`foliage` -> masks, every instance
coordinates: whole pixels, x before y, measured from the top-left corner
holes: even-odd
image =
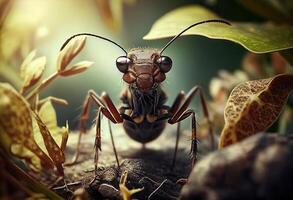
[[[219,147],[224,147],[242,140],[248,136],[253,135],[266,129],[276,120],[285,104],[289,94],[293,89],[293,75],[283,74],[267,79],[262,79],[243,83],[235,87],[231,93],[226,105],[225,112],[225,126],[222,132]]]
[[[22,93],[26,92],[26,90],[37,83],[40,79],[43,74],[45,67],[46,61],[46,57],[41,57],[34,59],[34,58],[36,55],[36,51],[32,51],[26,58],[23,62],[20,68],[20,76],[23,80],[23,85],[21,90],[21,94]]]
[[[182,35],[200,35],[215,39],[225,39],[240,44],[251,52],[260,53],[264,53],[278,51],[291,48],[293,47],[293,26],[269,24],[265,23],[264,24],[233,22],[231,27],[223,24],[214,24],[216,23],[205,24],[191,29]],[[220,18],[219,16],[205,8],[197,5],[193,5],[176,9],[168,13],[156,21],[149,33],[143,39],[156,39],[174,36],[176,35],[185,28],[194,23],[210,19],[216,19]]]
[[[47,64],[47,58],[43,56],[37,56],[37,51],[33,47],[37,37],[35,21],[24,24],[19,19],[6,22],[11,6],[14,1],[0,0],[0,74],[7,81],[11,83],[0,83],[0,165],[4,169],[0,174],[3,179],[33,199],[59,199],[61,198],[41,183],[40,176],[33,178],[32,174],[49,174],[55,177],[64,179],[65,150],[69,134],[68,125],[64,127],[58,127],[54,104],[68,105],[66,100],[51,96],[39,100],[41,91],[59,77],[66,77],[82,73],[94,63],[87,61],[72,63],[73,59],[81,52],[86,42],[86,37],[78,37],[72,40],[58,55],[56,71],[48,77],[42,78]],[[293,29],[291,25],[293,21],[293,4],[288,1],[274,0],[267,1],[263,0],[238,0],[241,4],[270,21],[262,23],[244,22],[231,22],[232,26],[221,24],[205,24],[189,30],[183,35],[200,35],[215,39],[228,40],[241,45],[251,52],[264,54],[260,55],[249,53],[244,59],[244,69],[232,73],[220,72],[220,77],[213,79],[211,83],[211,93],[213,100],[210,105],[215,113],[212,125],[222,127],[224,123],[223,112],[225,103],[225,124],[220,139],[220,147],[224,147],[267,129],[277,119],[286,103],[289,94],[293,88],[293,81],[292,68],[288,69],[288,64],[283,57],[292,65],[293,45]],[[148,40],[175,36],[186,27],[199,21],[220,18],[218,15],[201,6],[191,5],[175,9],[156,21],[150,31],[144,38]],[[133,5],[137,0],[96,0],[99,13],[105,25],[113,32],[122,29],[122,13],[124,4]],[[121,177],[119,188],[122,199],[131,199],[132,195],[144,189],[128,189],[126,185],[127,181],[127,171]],[[74,198],[88,199],[86,191],[82,189],[76,192]],[[202,127],[208,127],[201,123],[200,132]],[[269,56],[269,63],[264,64]],[[230,97],[228,95],[233,88]],[[215,115],[220,113],[219,117]],[[254,79],[258,80],[248,81]]]
[[[261,64],[258,59],[253,59],[253,55],[245,57],[250,59],[245,64],[245,69],[246,73],[240,72],[231,76],[235,82],[231,84],[231,79],[227,79],[228,83],[224,85],[225,79],[219,80],[214,79],[211,86],[213,95],[215,99],[212,105],[214,110],[214,125],[222,127],[222,109],[227,99],[227,94],[240,80],[258,79],[280,73],[292,73],[292,70],[285,69],[286,63],[280,57],[281,54],[292,66],[293,30],[291,24],[293,21],[292,4],[284,6],[286,3],[276,0],[270,1],[246,1],[238,0],[245,6],[260,15],[270,20],[270,22],[263,23],[241,22],[231,22],[231,26],[220,24],[211,23],[198,26],[187,31],[182,35],[200,35],[215,39],[222,39],[231,41],[240,44],[248,50],[254,53],[261,53],[280,52],[280,54],[274,53],[271,56],[272,63],[268,65],[274,66],[275,73],[270,73],[274,70],[262,71],[258,71]],[[220,147],[234,143],[258,132],[263,131],[269,127],[277,118],[281,112],[289,94],[291,87],[287,85],[290,80],[291,75],[284,75],[269,79],[265,79],[268,81],[258,80],[252,82],[248,82],[235,88],[231,94],[228,100],[225,111],[225,126],[222,132],[220,140]],[[155,22],[148,34],[144,36],[144,39],[156,39],[174,36],[192,24],[202,21],[212,19],[220,19],[218,15],[199,5],[190,5],[184,7],[178,8],[164,15]],[[287,87],[288,91],[274,90],[275,94],[269,94],[275,97],[274,101],[266,104],[255,99],[260,95],[261,91],[257,91],[253,92],[256,86],[262,86],[263,92],[267,92],[272,87],[276,84],[281,87]],[[255,107],[255,101],[260,104],[261,109],[253,113],[247,113],[251,105]],[[274,115],[270,118],[265,116],[273,105]],[[200,131],[205,130],[207,126],[203,126]],[[256,74],[268,74],[263,77]],[[285,96],[278,96],[281,92]],[[240,79],[235,76],[241,75]],[[242,90],[245,85],[246,90]],[[283,81],[274,81],[279,79]],[[251,114],[259,115],[257,117]],[[224,88],[228,86],[228,90]]]
[[[19,65],[31,50],[36,42],[38,42],[45,36],[38,33],[38,20],[30,18],[22,14],[18,13],[14,15],[11,15],[11,9],[12,11],[16,2],[13,0],[0,0],[0,77],[6,81],[11,83],[17,87],[21,87],[22,81],[20,76],[18,70]]]
[[[41,167],[36,163],[40,163],[45,168],[53,168],[53,164],[51,160],[40,148],[35,141],[33,131],[31,112],[32,112],[29,105],[25,99],[12,87],[8,84],[0,84],[1,102],[1,137],[5,137],[0,140],[6,145],[9,144],[7,148],[11,148],[11,153],[15,154],[15,155],[25,159],[29,163],[27,164],[33,165],[37,170]],[[36,156],[40,159],[36,160],[33,156]],[[6,138],[6,140],[3,139]]]
[[[24,160],[28,167],[35,171],[42,171],[46,170],[47,173],[55,168],[58,176],[64,176],[64,172],[63,165],[65,161],[65,155],[64,153],[68,137],[68,126],[59,128],[57,124],[56,114],[52,103],[67,105],[66,100],[61,99],[54,97],[48,97],[44,99],[39,99],[39,93],[55,79],[59,76],[70,76],[80,73],[84,71],[94,63],[86,61],[80,62],[69,67],[71,62],[83,48],[85,43],[85,37],[73,39],[64,50],[59,53],[57,68],[56,72],[44,80],[37,84],[41,78],[46,64],[46,57],[41,57],[34,59],[36,55],[36,51],[32,51],[23,62],[20,68],[20,73],[23,80],[22,87],[19,92],[8,83],[0,83],[0,128],[1,132],[0,137],[1,141],[0,148],[20,159]]]
[[[211,97],[212,97],[208,104],[209,104],[209,111],[215,133],[219,136],[224,126],[224,112],[226,103],[233,88],[241,83],[246,82],[250,80],[263,79],[281,74],[288,73],[292,75],[293,69],[280,54],[281,53],[276,52],[269,54],[256,54],[248,52],[244,57],[242,63],[241,67],[233,72],[228,71],[223,69],[218,72],[218,76],[212,78],[209,85],[209,89]],[[276,126],[275,130],[281,133],[285,133],[291,118],[290,117],[292,110],[289,106],[285,106],[285,113],[281,113],[280,118],[278,122],[276,122]],[[208,133],[208,124],[205,120],[201,120],[199,123],[198,135],[199,139],[203,139],[207,137]]]

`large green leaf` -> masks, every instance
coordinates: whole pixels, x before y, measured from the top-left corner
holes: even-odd
[[[222,39],[231,41],[241,45],[250,51],[257,53],[264,53],[278,51],[288,49],[293,47],[293,27],[284,25],[278,26],[271,24],[241,23],[239,22],[231,22],[232,26],[229,26],[225,24],[218,24],[214,23],[204,24],[193,28],[184,33],[184,35],[200,35],[215,39]],[[150,31],[144,38],[147,40],[163,38],[174,36],[187,27],[192,24],[203,20],[212,19],[219,19],[219,16],[203,7],[196,5],[191,5],[176,9],[163,16],[155,22]]]

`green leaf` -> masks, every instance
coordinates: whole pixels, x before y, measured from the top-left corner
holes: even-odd
[[[42,166],[48,169],[53,168],[53,163],[51,159],[46,155],[38,145],[34,139],[33,132],[32,120],[30,107],[28,103],[10,84],[4,83],[0,83],[0,138],[1,142],[0,144],[0,148],[4,147],[5,150],[14,155],[27,161],[29,165],[34,165],[35,169],[39,168],[38,159],[40,159]],[[35,158],[36,155],[39,158]],[[10,149],[11,152],[9,152],[9,147]],[[26,152],[24,151],[29,150]]]
[[[199,35],[214,39],[222,39],[231,41],[237,43],[252,52],[259,53],[264,53],[278,51],[293,48],[293,27],[284,25],[278,26],[271,24],[244,23],[236,22],[231,22],[232,26],[228,26],[224,24],[218,24],[214,23],[204,24],[191,29],[184,33],[183,35]],[[150,31],[143,39],[150,40],[171,37],[176,35],[185,28],[197,22],[209,19],[219,19],[219,16],[203,7],[195,5],[191,5],[176,9],[163,16],[155,22]]]

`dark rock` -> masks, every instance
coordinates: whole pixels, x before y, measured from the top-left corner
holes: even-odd
[[[120,193],[118,189],[117,189],[111,185],[107,184],[101,184],[98,188],[98,192],[105,198],[116,200],[119,200],[120,198]]]
[[[258,200],[293,199],[293,139],[285,136],[274,134],[258,134],[247,139],[242,142],[210,154],[200,161],[193,170],[186,185],[182,189],[180,197],[183,200],[187,199],[208,200],[226,200],[230,199],[237,200],[257,199]]]

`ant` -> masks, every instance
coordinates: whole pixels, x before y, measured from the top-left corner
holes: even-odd
[[[101,115],[105,116],[108,120],[110,133],[115,156],[118,167],[120,167],[111,127],[111,122],[115,124],[122,123],[126,133],[134,140],[143,144],[151,141],[155,139],[161,134],[165,127],[167,122],[170,124],[178,124],[177,130],[176,143],[172,161],[171,170],[175,165],[179,139],[180,126],[180,122],[186,118],[191,117],[192,130],[191,139],[191,145],[192,167],[193,168],[197,160],[196,118],[194,110],[190,109],[189,106],[194,96],[199,95],[203,113],[209,124],[209,131],[212,147],[214,147],[215,143],[211,124],[205,98],[201,87],[195,86],[185,95],[183,91],[178,94],[172,106],[165,105],[167,97],[160,85],[166,78],[165,74],[171,70],[172,65],[172,61],[170,57],[162,55],[165,49],[170,45],[185,32],[191,28],[202,24],[211,23],[223,23],[231,26],[229,22],[219,19],[213,19],[199,22],[191,25],[183,30],[167,43],[161,50],[150,48],[136,48],[132,49],[128,52],[121,46],[115,42],[107,38],[97,35],[89,33],[81,33],[71,36],[63,45],[60,51],[67,45],[70,40],[78,36],[92,36],[112,43],[124,51],[125,55],[117,58],[116,63],[117,68],[123,75],[123,79],[129,86],[124,89],[120,98],[123,104],[119,109],[116,108],[108,94],[104,91],[100,96],[92,90],[89,90],[83,105],[83,110],[80,119],[80,131],[78,139],[76,154],[71,164],[77,161],[80,151],[80,143],[82,134],[85,133],[85,123],[89,116],[89,110],[92,103],[95,103],[98,108],[96,124],[95,151],[94,162],[95,160],[95,174],[97,174],[98,153],[101,151]]]

